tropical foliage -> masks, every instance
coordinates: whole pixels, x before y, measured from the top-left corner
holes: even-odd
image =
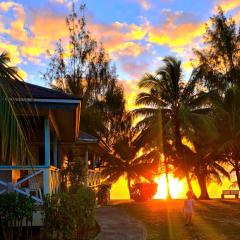
[[[223,10],[219,7],[217,14],[210,18],[210,23],[211,24],[207,25],[206,32],[203,37],[205,47],[200,50],[194,50],[198,64],[202,71],[204,75],[204,82],[209,89],[214,89],[223,94],[225,89],[233,85],[239,85],[239,79],[240,75],[239,62],[240,61],[239,54],[239,47],[240,43],[239,28],[238,29],[235,22],[232,17],[228,18],[225,16]]]
[[[6,240],[23,239],[23,238],[27,240],[32,238],[32,227],[33,215],[36,210],[36,206],[33,200],[29,197],[15,193],[9,193],[7,194],[0,195],[0,239]],[[23,223],[26,223],[26,227],[25,232],[27,233],[23,234]]]
[[[98,230],[95,220],[95,209],[96,205],[94,192],[90,189],[82,185],[75,193],[64,192],[50,196],[46,196],[43,207],[43,212],[42,210],[44,225],[44,239],[66,240],[75,239],[79,240],[84,239],[92,239],[90,238],[97,234],[95,233],[91,236],[95,229]]]
[[[178,166],[181,161],[181,168],[187,178],[189,178],[189,174],[193,166],[189,161],[189,157],[193,157],[194,152],[185,146],[182,141],[184,137],[193,142],[197,140],[196,136],[205,134],[203,136],[214,140],[216,134],[213,122],[208,114],[210,110],[207,104],[207,97],[206,93],[197,89],[197,85],[201,75],[199,69],[194,70],[188,82],[183,81],[181,62],[175,58],[171,57],[163,58],[164,66],[157,70],[156,75],[150,74],[146,74],[144,78],[140,81],[139,85],[144,91],[139,94],[136,101],[136,105],[145,105],[133,111],[134,116],[143,116],[143,118],[137,125],[141,131],[139,137],[144,145],[149,144],[149,139],[157,139],[157,141],[150,146],[165,155],[165,167],[168,173],[168,163],[174,160]],[[188,180],[189,189],[192,189],[190,180]],[[143,139],[147,136],[147,139]]]
[[[162,66],[153,74],[148,72],[139,82],[140,92],[137,97],[136,102],[137,108],[131,112],[131,116],[138,118],[137,124],[133,128],[134,135],[131,139],[131,145],[135,150],[121,146],[119,152],[128,149],[133,155],[126,158],[128,163],[119,160],[107,166],[109,175],[114,182],[121,176],[126,168],[131,169],[126,176],[135,175],[127,178],[135,179],[142,175],[138,172],[138,160],[141,159],[141,164],[145,162],[152,163],[152,179],[157,174],[165,174],[167,186],[170,172],[180,179],[186,178],[189,190],[193,191],[192,180],[196,180],[199,184],[201,190],[200,199],[208,199],[207,183],[214,182],[221,184],[223,178],[230,178],[234,172],[238,181],[234,182],[240,187],[239,159],[239,113],[240,109],[239,80],[240,74],[239,61],[240,34],[235,22],[231,17],[227,18],[220,7],[217,14],[210,18],[211,24],[207,25],[204,37],[204,47],[200,50],[194,49],[195,58],[193,62],[194,68],[188,82],[184,78],[181,61],[172,56],[164,57]],[[142,155],[136,158],[136,152],[141,148]],[[129,166],[130,162],[133,166],[135,173]],[[171,197],[168,185],[167,189],[169,198]],[[232,169],[228,170],[230,165]]]
[[[154,171],[152,159],[147,158],[145,154],[139,156],[138,154],[140,150],[140,148],[134,145],[133,142],[135,135],[136,135],[135,130],[132,126],[131,117],[126,116],[122,119],[121,124],[121,129],[116,137],[117,137],[117,141],[115,143],[113,147],[113,152],[106,157],[107,162],[104,170],[103,171],[103,177],[105,177],[105,182],[109,184],[115,183],[121,176],[125,176],[127,180],[128,187],[131,198],[132,193],[131,188],[132,190],[132,184],[141,181],[141,177],[149,181],[153,181],[153,175]]]
[[[31,161],[31,153],[28,147],[27,140],[27,135],[21,123],[22,123],[19,117],[19,109],[21,109],[23,116],[25,111],[32,111],[30,107],[27,103],[22,103],[16,100],[17,99],[22,97],[21,89],[28,90],[18,73],[17,68],[10,66],[10,58],[7,52],[0,53],[0,116],[1,122],[0,127],[1,145],[1,155],[0,162],[9,164],[13,158],[16,163],[24,162],[27,155]],[[25,126],[31,129],[31,125],[26,117],[22,119],[24,120]]]

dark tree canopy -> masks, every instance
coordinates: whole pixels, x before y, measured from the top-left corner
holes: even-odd
[[[51,54],[49,50],[50,61],[47,69],[43,76],[44,79],[52,88],[57,89],[81,98],[83,99],[82,103],[81,128],[86,131],[93,134],[97,134],[108,138],[113,127],[113,121],[116,117],[116,115],[122,114],[124,110],[123,88],[118,84],[116,70],[112,65],[108,55],[102,45],[92,38],[90,33],[87,28],[87,24],[84,14],[85,5],[81,5],[79,11],[76,11],[74,4],[71,12],[66,18],[66,24],[69,34],[68,44],[66,46],[61,39],[56,44],[54,52]]]
[[[226,87],[229,87],[234,84],[240,84],[239,78],[240,76],[240,70],[239,66],[240,60],[239,50],[240,44],[240,30],[232,17],[227,18],[222,10],[219,6],[217,14],[210,18],[211,24],[209,25],[206,24],[206,31],[203,37],[204,39],[204,48],[200,50],[194,50],[195,55],[198,61],[204,75],[207,87],[210,89],[217,89],[222,92]]]

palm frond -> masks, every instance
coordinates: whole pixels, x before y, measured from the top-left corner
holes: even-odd
[[[23,113],[26,112],[31,111],[31,106],[27,103],[22,103],[19,99],[23,98],[21,93],[19,87],[23,87],[26,92],[27,88],[21,80],[22,80],[18,74],[16,68],[8,66],[10,59],[8,54],[4,52],[0,56],[0,115],[1,123],[0,127],[2,152],[2,163],[10,163],[13,159],[16,163],[20,163],[24,164],[26,157],[31,158],[28,160],[32,161],[33,159],[27,140],[27,134],[21,123],[19,116],[19,110],[21,114],[27,116]],[[28,122],[26,116],[24,120],[26,124]],[[31,126],[30,122],[27,126]]]

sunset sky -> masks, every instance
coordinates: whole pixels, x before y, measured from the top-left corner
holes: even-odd
[[[132,108],[137,88],[136,87],[136,81],[140,79],[145,72],[154,71],[161,63],[161,59],[167,55],[175,55],[183,60],[187,77],[190,70],[189,60],[192,58],[192,48],[197,48],[201,47],[202,38],[201,37],[204,32],[204,25],[216,9],[216,5],[221,5],[224,10],[229,14],[233,15],[237,21],[240,19],[240,0],[202,0],[200,1],[190,0],[87,0],[78,2],[87,4],[87,8],[85,13],[90,31],[95,39],[102,42],[109,53],[112,60],[117,67],[117,72],[120,80],[124,83],[125,89],[129,95],[128,102],[128,107]],[[43,1],[28,0],[24,1],[0,1],[0,51],[6,50],[10,52],[13,62],[21,69],[21,73],[25,80],[40,85],[45,85],[45,83],[41,78],[41,72],[45,71],[48,61],[46,53],[47,49],[52,50],[57,38],[66,39],[68,34],[65,25],[65,17],[68,13],[72,1],[64,0],[47,0]]]

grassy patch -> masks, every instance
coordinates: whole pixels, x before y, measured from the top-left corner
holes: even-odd
[[[196,201],[195,210],[193,218],[193,225],[189,227],[184,226],[184,219],[182,213],[183,200],[178,200],[166,201],[160,200],[157,200],[145,203],[123,203],[116,206],[126,211],[144,224],[148,233],[148,240],[194,240],[240,240],[240,201],[234,200],[220,200]]]

